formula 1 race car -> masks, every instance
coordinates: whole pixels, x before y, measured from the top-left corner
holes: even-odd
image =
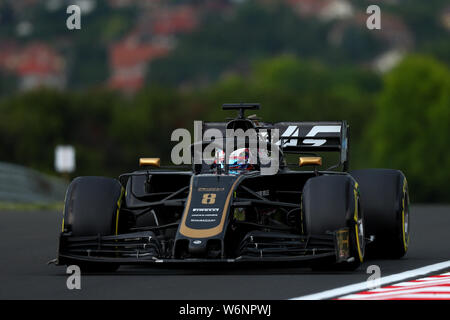
[[[119,265],[127,264],[250,263],[295,264],[319,268],[353,270],[359,266],[367,253],[389,258],[400,258],[407,252],[409,241],[409,198],[406,178],[401,171],[388,169],[367,169],[348,172],[348,126],[346,121],[320,122],[288,122],[266,123],[253,116],[245,117],[244,112],[249,109],[259,109],[259,104],[240,104],[224,104],[224,110],[239,110],[239,116],[227,122],[201,122],[202,130],[213,129],[216,135],[223,134],[221,139],[210,138],[190,144],[191,158],[210,147],[210,158],[193,159],[190,166],[160,166],[160,158],[140,158],[140,170],[122,175],[117,179],[102,177],[78,177],[73,180],[67,189],[57,260],[58,265],[78,264],[83,270],[115,270]],[[265,150],[259,142],[254,149],[249,137],[238,149],[236,138],[228,136],[228,130],[253,130],[260,141],[268,142]],[[273,174],[263,174],[269,153],[276,166]],[[296,163],[289,162],[294,157]]]

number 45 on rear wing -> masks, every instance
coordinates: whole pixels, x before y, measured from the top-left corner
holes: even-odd
[[[278,144],[284,153],[302,153],[311,152],[334,151],[340,153],[340,161],[336,166],[342,165],[345,172],[348,168],[348,125],[346,121],[335,121],[333,122],[280,122],[272,124],[263,124],[279,130],[280,140]]]

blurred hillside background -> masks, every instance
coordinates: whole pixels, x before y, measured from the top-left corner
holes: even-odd
[[[192,128],[194,120],[221,120],[231,115],[220,110],[221,103],[242,101],[263,103],[258,115],[268,121],[287,120],[349,120],[351,132],[351,169],[367,167],[384,167],[401,169],[408,177],[412,202],[449,202],[450,188],[450,6],[449,0],[386,0],[382,1],[346,0],[18,0],[0,0],[0,161],[23,165],[54,176],[54,149],[57,144],[72,145],[76,148],[76,175],[116,175],[136,169],[139,156],[159,156],[169,164],[171,147],[170,136],[175,128]],[[66,9],[72,3],[82,8],[81,30],[68,30]],[[381,30],[368,30],[366,7],[375,3],[381,7]]]

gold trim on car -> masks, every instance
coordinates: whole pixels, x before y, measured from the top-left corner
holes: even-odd
[[[189,194],[179,231],[183,235],[187,237],[194,238],[207,238],[215,236],[219,234],[223,231],[224,226],[230,201],[234,190],[238,182],[240,181],[241,177],[238,177],[230,189],[225,202],[223,209],[221,220],[218,226],[212,228],[206,229],[195,229],[191,228],[186,225],[186,221],[188,214],[191,202],[193,189],[193,180],[191,181]]]
[[[160,158],[140,158],[139,161],[139,166],[147,166],[160,167]]]
[[[322,157],[299,157],[299,165],[300,167],[308,165],[322,165]]]

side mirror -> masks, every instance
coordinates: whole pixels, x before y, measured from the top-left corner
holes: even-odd
[[[301,167],[309,165],[321,166],[322,164],[322,157],[299,157],[299,166]]]
[[[139,166],[147,166],[160,167],[160,158],[140,158],[139,161]]]

